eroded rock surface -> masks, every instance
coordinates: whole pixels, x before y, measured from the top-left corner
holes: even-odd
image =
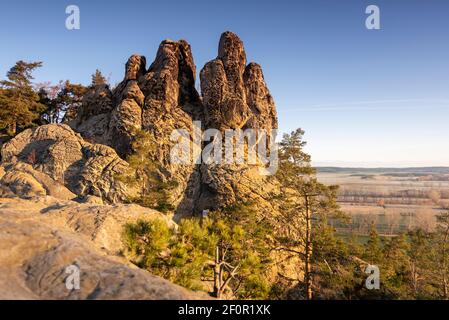
[[[0,179],[1,186],[8,187],[14,194],[27,197],[35,195],[51,195],[63,199],[83,198],[89,195],[97,196],[111,203],[119,202],[125,199],[128,191],[124,185],[117,179],[117,175],[126,170],[128,164],[118,156],[114,149],[108,146],[86,142],[81,136],[73,131],[69,126],[62,124],[50,124],[27,130],[19,134],[11,140],[2,146],[2,166],[4,173]]]
[[[220,38],[217,57],[205,65],[201,71],[201,97],[197,91],[195,83],[196,69],[190,46],[186,41],[165,40],[160,45],[154,61],[146,70],[146,58],[139,55],[132,55],[126,64],[124,80],[111,92],[107,86],[94,87],[84,100],[82,108],[76,119],[69,123],[72,128],[90,141],[110,145],[124,159],[131,151],[131,143],[137,130],[145,130],[151,133],[156,152],[151,157],[164,167],[162,174],[166,180],[176,182],[177,187],[171,191],[172,199],[180,215],[190,215],[200,212],[204,209],[214,209],[223,207],[238,199],[254,200],[268,207],[266,190],[274,190],[275,186],[249,165],[216,165],[174,164],[170,162],[170,151],[175,143],[169,139],[175,129],[186,130],[193,137],[193,121],[201,121],[202,130],[213,128],[222,132],[226,129],[264,129],[268,131],[277,128],[277,118],[275,104],[266,84],[261,67],[255,63],[248,64],[243,43],[237,35],[231,32],[224,32]]]
[[[116,177],[127,169],[126,157],[132,152],[132,142],[137,132],[143,130],[149,133],[155,148],[149,156],[162,167],[160,174],[167,181],[176,182],[176,187],[170,191],[171,201],[176,207],[176,219],[197,214],[206,209],[220,209],[239,202],[251,201],[258,214],[273,216],[279,213],[270,199],[280,191],[276,179],[261,174],[262,164],[193,164],[175,164],[170,161],[170,152],[175,142],[170,139],[175,130],[184,130],[193,144],[193,122],[200,121],[202,130],[216,129],[224,135],[226,129],[263,129],[269,132],[277,127],[276,109],[260,66],[253,62],[248,64],[242,40],[232,32],[224,32],[220,38],[217,57],[206,64],[200,72],[201,94],[196,91],[196,68],[190,46],[186,41],[165,40],[160,45],[154,60],[148,68],[146,57],[133,54],[126,63],[124,80],[113,89],[106,85],[91,87],[75,117],[66,124],[48,125],[26,130],[2,146],[0,172],[0,288],[13,288],[9,291],[0,290],[0,298],[103,299],[185,299],[197,297],[190,293],[161,279],[127,265],[118,257],[121,247],[120,235],[123,224],[143,216],[147,218],[161,216],[156,212],[136,206],[119,204],[133,193]],[[82,272],[82,291],[66,290],[64,268],[71,264],[79,265]],[[284,273],[282,264],[273,274]],[[275,260],[285,261],[284,257]]]
[[[47,196],[32,200],[16,199],[0,199],[0,299],[198,299],[207,297],[189,291],[135,267],[117,255],[121,248],[120,235],[124,224],[139,219],[167,219],[153,210],[127,205],[112,206],[81,204],[71,201],[62,201]],[[80,290],[69,290],[66,286],[67,276],[66,267],[76,265],[80,271]]]
[[[263,129],[268,134],[277,127],[277,118],[275,106],[264,79],[261,67],[255,63],[247,64],[246,55],[242,41],[233,32],[224,32],[220,39],[217,58],[207,63],[201,71],[200,76],[204,110],[204,120],[207,127],[219,129],[224,137],[224,131],[228,129]],[[203,191],[200,195],[198,207],[214,209],[229,205],[239,200],[251,201],[262,210],[275,211],[269,200],[270,196],[277,191],[275,180],[260,174],[260,164],[227,165],[208,165],[203,163],[200,167]]]
[[[271,130],[277,128],[277,118],[275,105],[265,82],[261,67],[255,63],[246,64],[246,54],[241,40],[233,32],[226,32],[221,35],[217,58],[207,63],[201,71],[200,77],[205,113],[205,119],[208,127],[220,129],[228,129],[246,128]]]

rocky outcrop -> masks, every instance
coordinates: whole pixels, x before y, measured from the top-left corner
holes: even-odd
[[[195,82],[196,70],[190,46],[186,41],[165,40],[160,45],[155,58],[147,70],[145,56],[132,55],[126,64],[124,80],[113,89],[106,85],[99,85],[90,89],[74,119],[59,125],[51,124],[23,131],[2,146],[0,172],[0,288],[12,288],[11,292],[0,291],[0,298],[20,297],[31,298],[84,299],[110,299],[193,298],[190,293],[149,274],[125,264],[117,257],[121,248],[120,236],[122,224],[142,216],[160,216],[155,212],[140,207],[119,204],[133,195],[134,191],[124,185],[118,178],[129,166],[125,159],[132,151],[132,143],[139,130],[147,131],[154,147],[147,156],[158,164],[159,174],[165,182],[174,182],[174,187],[170,190],[171,202],[176,206],[175,219],[197,214],[206,209],[220,209],[239,202],[252,202],[256,213],[272,219],[278,212],[271,198],[280,192],[275,177],[261,175],[262,161],[253,164],[193,163],[176,164],[171,161],[170,153],[176,141],[171,140],[174,130],[185,130],[192,148],[194,143],[194,121],[201,121],[201,130],[214,129],[223,134],[226,129],[263,129],[267,131],[277,128],[276,108],[265,81],[261,66],[252,62],[248,64],[242,41],[233,32],[224,32],[220,39],[217,57],[205,65],[200,73],[201,95],[197,92]],[[82,269],[82,291],[67,290],[64,285],[64,267],[74,263]],[[286,269],[282,265],[272,272],[274,276]],[[201,142],[195,147],[204,147],[210,142]],[[28,200],[16,199],[15,194]],[[275,261],[286,261],[283,256]]]
[[[246,93],[246,102],[251,111],[252,111],[251,116],[246,125],[249,128],[259,128],[267,130],[276,129],[278,128],[277,115],[276,108],[272,97],[265,82],[261,66],[252,62],[245,69],[243,77]]]
[[[49,197],[42,197],[35,200],[7,199],[0,199],[0,299],[198,299],[207,297],[189,291],[135,267],[119,256],[121,245],[120,237],[124,223],[141,219],[166,219],[164,216],[152,210],[130,205],[104,206],[77,203],[72,201],[62,201]],[[80,289],[67,289],[66,282],[69,275],[66,271],[68,266],[77,266],[80,272]]]
[[[59,199],[68,200],[78,197],[62,184],[57,182],[48,175],[42,172],[35,170],[31,164],[20,162],[2,167],[1,168],[5,171],[5,167],[9,171],[3,175],[0,174],[0,182],[4,188],[8,190],[13,194],[28,198],[36,196],[42,196],[49,195]]]
[[[128,164],[120,158],[113,149],[105,145],[93,144],[87,142],[66,125],[60,125],[50,124],[33,129],[29,129],[19,134],[4,145],[1,152],[2,158],[2,166],[4,173],[0,179],[0,183],[3,187],[7,187],[15,194],[26,197],[35,196],[50,195],[63,199],[83,198],[90,195],[97,196],[108,202],[119,202],[126,199],[128,190],[116,177],[126,169]]]
[[[82,133],[84,139],[94,142],[109,145],[110,143],[110,137],[104,134],[108,129],[111,118],[111,112],[113,108],[113,96],[108,85],[104,84],[105,85],[99,85],[90,89],[84,97],[82,103],[82,107],[78,112],[75,119],[70,122],[78,123],[77,130],[78,132]]]
[[[261,67],[255,63],[246,64],[246,54],[241,40],[233,32],[226,32],[221,35],[217,58],[207,63],[201,71],[200,77],[207,127],[221,129],[237,129],[246,128],[271,130],[277,128],[277,116],[274,102],[265,83]]]
[[[246,55],[242,41],[233,32],[224,32],[220,39],[217,58],[207,63],[201,71],[200,76],[204,110],[204,120],[208,128],[216,128],[222,132],[227,129],[264,129],[268,133],[277,128],[277,117],[274,102],[269,92],[260,66],[255,63],[247,64]],[[260,165],[226,165],[208,165],[203,163],[200,168],[201,172],[203,190],[199,198],[199,207],[215,209],[229,205],[239,200],[251,201],[262,210],[275,211],[268,199],[277,189],[276,182],[271,179],[261,175],[259,169]]]
[[[224,32],[220,39],[217,58],[207,63],[201,71],[201,97],[197,91],[195,84],[196,70],[190,46],[186,41],[165,40],[160,45],[154,61],[146,70],[146,58],[139,55],[132,55],[126,64],[124,80],[111,92],[107,86],[100,86],[92,89],[85,99],[77,118],[68,124],[89,141],[109,145],[124,159],[131,151],[131,144],[137,131],[144,130],[150,133],[156,150],[149,156],[163,167],[161,174],[166,180],[175,182],[177,186],[171,193],[173,202],[177,208],[177,212],[182,215],[197,213],[204,209],[213,209],[223,207],[239,199],[254,200],[269,207],[266,190],[275,190],[275,185],[249,165],[172,164],[170,160],[170,151],[175,143],[169,139],[174,130],[186,130],[193,137],[193,122],[197,120],[202,122],[202,130],[213,128],[223,131],[227,129],[264,129],[268,131],[277,127],[277,119],[275,106],[264,79],[261,67],[255,63],[247,63],[246,55],[242,41],[233,32]]]
[[[221,37],[218,52],[218,57],[205,65],[200,74],[202,95],[205,109],[205,115],[206,127],[215,128],[220,130],[228,128],[242,128],[246,123],[251,115],[250,110],[246,102],[246,94],[243,81],[243,75],[246,65],[246,55],[244,50],[242,41],[234,34],[230,32],[225,32]]]
[[[140,89],[135,80],[130,80],[124,89],[121,93],[121,101],[116,108],[112,111],[110,125],[110,135],[115,139],[109,138],[108,140],[120,154],[125,155],[129,152],[132,141],[132,138],[136,132],[142,128],[142,107],[145,99]]]
[[[176,186],[171,192],[172,202],[186,211],[193,211],[195,192],[189,186],[199,185],[198,175],[193,164],[179,165],[173,165],[170,161],[170,151],[174,142],[170,142],[170,136],[173,130],[180,129],[191,131],[194,119],[201,120],[202,106],[199,95],[195,88],[196,69],[189,44],[184,40],[177,41],[165,40],[160,44],[155,60],[146,71],[146,58],[138,55],[131,56],[126,64],[124,80],[110,94],[104,86],[92,89],[89,97],[84,100],[81,110],[76,119],[68,123],[73,129],[89,140],[108,145],[114,148],[123,159],[131,152],[132,140],[138,130],[144,130],[150,133],[155,146],[155,152],[150,156],[161,165],[163,169],[161,173],[165,180],[172,182]],[[105,101],[99,102],[95,99],[102,95]],[[97,110],[97,106],[104,106],[94,114],[93,110]],[[113,103],[113,109],[109,108],[111,99]],[[93,114],[86,119],[85,114]]]

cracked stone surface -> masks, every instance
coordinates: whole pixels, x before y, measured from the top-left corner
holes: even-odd
[[[50,124],[27,130],[19,134],[11,140],[2,146],[2,166],[4,174],[0,176],[0,183],[3,189],[8,189],[19,196],[49,195],[65,199],[69,199],[77,197],[82,198],[90,195],[99,197],[108,202],[114,203],[126,199],[127,191],[124,185],[114,177],[125,170],[128,164],[118,156],[114,149],[105,145],[89,143],[65,124]]]
[[[120,233],[124,224],[139,219],[165,219],[170,223],[166,217],[156,211],[131,205],[108,206],[104,205],[81,204],[71,201],[65,201],[46,196],[30,200],[18,199],[0,199],[0,299],[192,299],[207,298],[206,295],[191,292],[185,289],[137,268],[118,255],[121,248]],[[80,269],[80,290],[69,290],[66,286],[67,277],[66,268],[74,264]]]

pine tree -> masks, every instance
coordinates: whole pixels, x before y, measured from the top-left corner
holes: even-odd
[[[369,237],[364,249],[364,254],[363,258],[370,264],[375,265],[379,265],[383,260],[382,241],[377,231],[374,223],[372,223],[370,227],[369,233]]]
[[[191,218],[181,220],[177,229],[168,229],[165,222],[159,220],[147,222],[142,221],[126,225],[123,236],[127,256],[139,266],[182,286],[195,290],[209,291],[212,296],[219,298],[235,298],[246,299],[267,298],[270,290],[270,286],[265,275],[267,262],[264,254],[258,251],[254,243],[260,241],[247,231],[243,224],[237,224],[233,223],[221,213],[216,212],[203,219]],[[207,283],[213,284],[209,287]]]
[[[0,129],[10,136],[14,136],[18,131],[33,126],[35,121],[39,119],[40,115],[45,109],[45,105],[39,102],[39,94],[33,89],[32,82],[33,78],[32,73],[35,69],[42,66],[42,62],[31,62],[19,61],[7,72],[7,80],[0,81]]]
[[[434,236],[435,263],[434,266],[436,279],[435,283],[437,283],[438,293],[440,298],[445,300],[449,300],[449,212],[445,212],[437,215],[437,229]]]
[[[324,227],[330,217],[340,218],[344,216],[336,203],[336,187],[328,187],[318,182],[315,176],[315,172],[310,163],[310,156],[302,150],[306,144],[303,140],[304,130],[299,129],[284,135],[279,147],[279,168],[277,172],[277,177],[282,187],[281,213],[280,218],[285,226],[285,236],[280,239],[284,250],[296,253],[304,260],[304,283],[305,299],[313,299],[313,244],[315,236],[314,227]],[[312,223],[315,218],[316,224]]]
[[[312,261],[314,268],[315,296],[320,299],[353,299],[357,297],[357,292],[363,279],[367,276],[361,272],[360,262],[356,257],[360,256],[361,249],[356,239],[351,239],[347,240],[337,235],[335,229],[326,221],[327,217],[322,217],[323,220],[315,224],[314,232]]]
[[[267,280],[266,273],[272,263],[270,255],[270,247],[269,242],[273,237],[273,227],[268,219],[256,209],[253,202],[237,202],[237,203],[213,214],[213,232],[219,240],[216,245],[215,252],[215,267],[220,267],[214,271],[214,287],[214,297],[221,297],[225,289],[231,291],[233,296],[241,299],[254,298],[266,299],[270,292],[272,284]],[[224,281],[223,274],[227,275]]]
[[[99,69],[96,69],[95,73],[92,75],[92,79],[91,86],[94,87],[101,85],[103,85],[107,84],[107,80],[103,75]]]
[[[129,201],[164,212],[170,211],[174,209],[171,203],[170,192],[177,185],[175,181],[168,181],[162,173],[163,169],[154,159],[155,149],[154,139],[151,133],[141,130],[134,135],[134,140],[132,143],[132,154],[127,159],[129,166],[129,170],[117,178],[133,188],[138,188],[138,195],[129,199]]]
[[[410,258],[408,254],[410,246],[407,236],[404,233],[397,236],[390,238],[385,242],[383,250],[383,262],[380,266],[381,270],[381,280],[383,284],[382,290],[385,291],[385,295],[395,299],[410,299],[409,281],[410,277]]]
[[[69,121],[75,118],[79,108],[81,106],[83,97],[87,93],[88,88],[80,84],[73,84],[68,81],[61,81],[56,85],[49,85],[45,84],[40,86],[38,93],[40,98],[40,102],[46,106],[45,112],[41,115],[42,119],[45,123],[57,123]]]
[[[64,84],[63,88],[59,93],[57,98],[59,103],[61,104],[64,115],[62,121],[65,122],[75,119],[79,109],[81,107],[83,98],[89,88],[81,84],[73,84],[67,80]]]
[[[429,283],[433,273],[430,269],[432,265],[431,260],[434,249],[432,245],[432,235],[420,229],[418,229],[413,231],[409,232],[409,239],[410,245],[408,254],[410,262],[409,289],[411,296],[416,299],[426,299],[431,298],[434,293],[432,288]]]

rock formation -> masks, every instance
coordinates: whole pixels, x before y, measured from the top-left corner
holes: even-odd
[[[220,39],[217,58],[207,63],[201,71],[200,76],[204,110],[204,121],[208,128],[215,128],[221,131],[228,129],[264,129],[269,133],[271,129],[277,129],[277,117],[274,102],[267,88],[260,66],[254,63],[246,64],[246,54],[241,40],[233,32],[224,32]],[[272,180],[260,175],[259,166],[243,165],[210,165],[202,164],[200,169],[202,180],[202,192],[198,200],[200,208],[215,208],[229,205],[238,200],[253,201],[257,206],[273,211],[272,206],[266,198],[276,190],[276,184]]]
[[[0,299],[159,299],[205,299],[206,295],[194,293],[135,267],[118,255],[121,247],[120,236],[124,223],[142,219],[164,219],[163,214],[137,206],[122,205],[116,206],[81,204],[71,201],[61,201],[47,196],[36,200],[0,199]],[[78,266],[80,273],[80,290],[69,290],[66,286],[67,277],[66,268],[73,265]]]
[[[176,181],[176,188],[171,191],[171,199],[176,208],[176,219],[197,214],[203,210],[224,208],[239,201],[252,202],[258,212],[274,216],[278,213],[270,200],[279,190],[275,177],[261,175],[262,163],[226,164],[193,163],[177,164],[170,162],[170,153],[175,142],[171,140],[172,131],[182,129],[190,134],[191,145],[194,141],[194,121],[201,121],[202,130],[215,129],[222,133],[228,129],[263,129],[267,131],[277,128],[276,108],[267,86],[260,66],[252,62],[248,64],[242,41],[234,33],[224,32],[220,39],[217,57],[205,65],[200,73],[201,95],[197,92],[195,84],[196,70],[190,46],[186,41],[165,40],[160,45],[154,61],[147,69],[145,56],[132,55],[126,64],[124,80],[113,89],[106,85],[93,86],[85,97],[76,117],[65,124],[52,124],[26,130],[4,144],[1,149],[0,182],[0,288],[13,288],[10,292],[0,291],[0,298],[42,298],[89,299],[114,298],[141,299],[158,298],[181,299],[196,298],[191,293],[140,270],[133,269],[116,260],[121,245],[120,236],[122,224],[141,215],[158,216],[153,210],[121,204],[134,193],[117,178],[129,166],[125,159],[132,151],[132,141],[139,130],[149,132],[155,148],[149,156],[160,165],[161,176],[168,181]],[[76,261],[86,271],[83,289],[78,292],[68,291],[63,285],[64,267]],[[274,276],[286,269],[283,264],[273,271]],[[292,264],[295,269],[300,262]],[[29,199],[20,200],[16,196]],[[285,261],[284,257],[275,260]]]
[[[98,197],[108,202],[114,203],[125,200],[129,191],[115,177],[126,169],[128,164],[118,156],[112,148],[101,144],[92,144],[86,141],[69,127],[63,124],[57,125],[51,124],[24,131],[3,145],[1,153],[2,161],[0,172],[0,182],[4,191],[8,189],[19,196],[38,196],[49,195],[64,199],[85,198],[90,195]]]
[[[72,128],[91,141],[108,145],[112,147],[124,158],[131,152],[131,141],[137,130],[145,130],[151,133],[155,146],[156,154],[152,155],[155,161],[159,162],[165,170],[163,174],[167,180],[175,181],[178,187],[172,192],[172,201],[183,208],[183,210],[193,212],[194,192],[186,192],[187,189],[193,190],[199,182],[194,165],[171,165],[170,160],[170,151],[172,144],[169,138],[174,129],[185,129],[190,131],[194,120],[201,120],[202,106],[200,98],[195,88],[196,71],[190,47],[186,41],[176,41],[165,40],[160,45],[155,60],[146,71],[146,58],[138,55],[131,56],[126,64],[124,80],[111,92],[108,87],[102,86],[93,88],[83,101],[83,105],[76,119],[68,123]],[[113,105],[111,109],[111,100]]]
[[[261,67],[255,63],[246,64],[246,56],[242,41],[233,33],[226,32],[221,35],[217,58],[207,63],[202,70],[200,76],[207,127],[221,129],[249,128],[270,130],[277,128],[277,117],[274,102],[265,83]]]
[[[264,79],[261,67],[255,63],[247,64],[245,51],[241,40],[233,32],[224,32],[220,39],[217,58],[207,63],[201,71],[201,97],[197,91],[195,85],[196,69],[189,44],[183,40],[177,41],[165,40],[160,45],[154,61],[147,70],[145,57],[137,55],[131,56],[126,64],[124,80],[112,91],[106,86],[95,87],[85,98],[82,107],[75,120],[68,124],[89,141],[109,145],[124,159],[131,151],[131,143],[136,130],[145,130],[151,133],[158,152],[151,156],[164,167],[163,174],[167,180],[176,181],[178,186],[172,195],[178,213],[182,215],[197,213],[204,209],[214,209],[225,206],[239,199],[256,200],[261,204],[270,206],[263,198],[275,187],[253,167],[248,165],[196,165],[192,164],[178,165],[170,163],[170,151],[173,145],[170,136],[174,129],[184,129],[192,135],[193,121],[201,121],[203,130],[214,128],[222,131],[226,129],[264,129],[268,131],[277,128],[277,119],[275,106]]]

